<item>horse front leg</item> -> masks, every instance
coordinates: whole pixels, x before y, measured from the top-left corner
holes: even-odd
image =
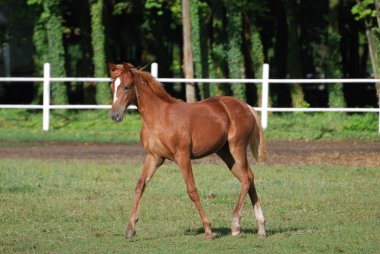
[[[143,170],[137,182],[135,189],[135,195],[132,207],[131,215],[129,221],[126,231],[126,238],[131,238],[136,234],[135,225],[138,220],[138,213],[140,205],[141,198],[146,186],[151,178],[152,178],[157,169],[164,163],[164,159],[151,155],[147,155],[144,165]]]
[[[176,160],[178,165],[180,168],[185,180],[188,195],[195,205],[198,211],[205,229],[205,238],[209,240],[211,240],[214,236],[210,228],[211,224],[210,220],[207,217],[205,213],[201,204],[198,192],[195,183],[193,175],[191,163],[189,158],[187,153],[187,155],[181,156],[176,156]]]

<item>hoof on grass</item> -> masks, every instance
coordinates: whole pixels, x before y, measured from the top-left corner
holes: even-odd
[[[232,226],[231,231],[232,236],[237,236],[240,232],[241,228],[240,230],[240,227],[233,227]]]
[[[257,237],[260,238],[265,238],[266,236],[266,232],[265,231],[263,232],[258,232],[258,233]]]
[[[127,230],[126,233],[126,238],[128,239],[134,237],[136,235],[136,231],[134,230]]]
[[[205,240],[213,240],[215,238],[216,234],[212,233],[210,234],[206,234],[205,236]]]

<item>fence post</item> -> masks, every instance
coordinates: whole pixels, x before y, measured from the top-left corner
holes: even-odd
[[[267,129],[268,121],[268,111],[269,91],[269,64],[265,64],[263,65],[262,84],[262,96],[261,115],[261,123],[262,127],[264,130]]]
[[[44,72],[43,91],[43,131],[47,131],[49,130],[50,106],[50,63],[45,63],[44,66]]]
[[[156,78],[158,77],[158,64],[154,62],[154,63],[151,64],[151,75]]]

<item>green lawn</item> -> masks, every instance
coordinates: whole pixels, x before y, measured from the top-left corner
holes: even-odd
[[[50,129],[47,133],[42,131],[42,115],[39,111],[2,109],[0,112],[0,140],[5,141],[83,141],[87,142],[91,141],[100,142],[138,142],[141,125],[140,116],[135,112],[126,115],[124,122],[119,123],[114,123],[109,119],[107,110],[87,110],[73,111],[52,110],[50,122]],[[297,140],[301,139],[312,140],[322,139],[323,140],[342,140],[346,139],[365,140],[380,140],[380,135],[378,132],[378,114],[373,113],[363,114],[321,113],[272,113],[269,117],[268,128],[265,132],[266,139],[279,140]]]
[[[274,253],[380,253],[380,168],[355,168],[324,166],[287,167],[283,166],[255,166],[257,187],[267,221],[267,239],[257,239],[253,212],[247,198],[242,215],[242,233],[235,238],[230,235],[231,216],[240,188],[236,179],[221,165],[200,164],[195,166],[194,173],[204,208],[213,223],[212,227],[217,235],[214,241],[204,241],[200,220],[195,208],[188,198],[180,171],[171,163],[160,168],[150,183],[144,195],[135,239],[124,240],[124,232],[132,201],[135,183],[142,165],[133,161],[126,165],[122,164],[99,162],[21,160],[0,160],[0,253]]]

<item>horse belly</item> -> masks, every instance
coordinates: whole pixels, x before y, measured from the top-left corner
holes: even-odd
[[[209,125],[200,127],[193,133],[192,138],[192,151],[191,155],[192,159],[201,158],[216,152],[227,142],[227,128],[223,128],[223,126],[219,124],[207,124]]]

